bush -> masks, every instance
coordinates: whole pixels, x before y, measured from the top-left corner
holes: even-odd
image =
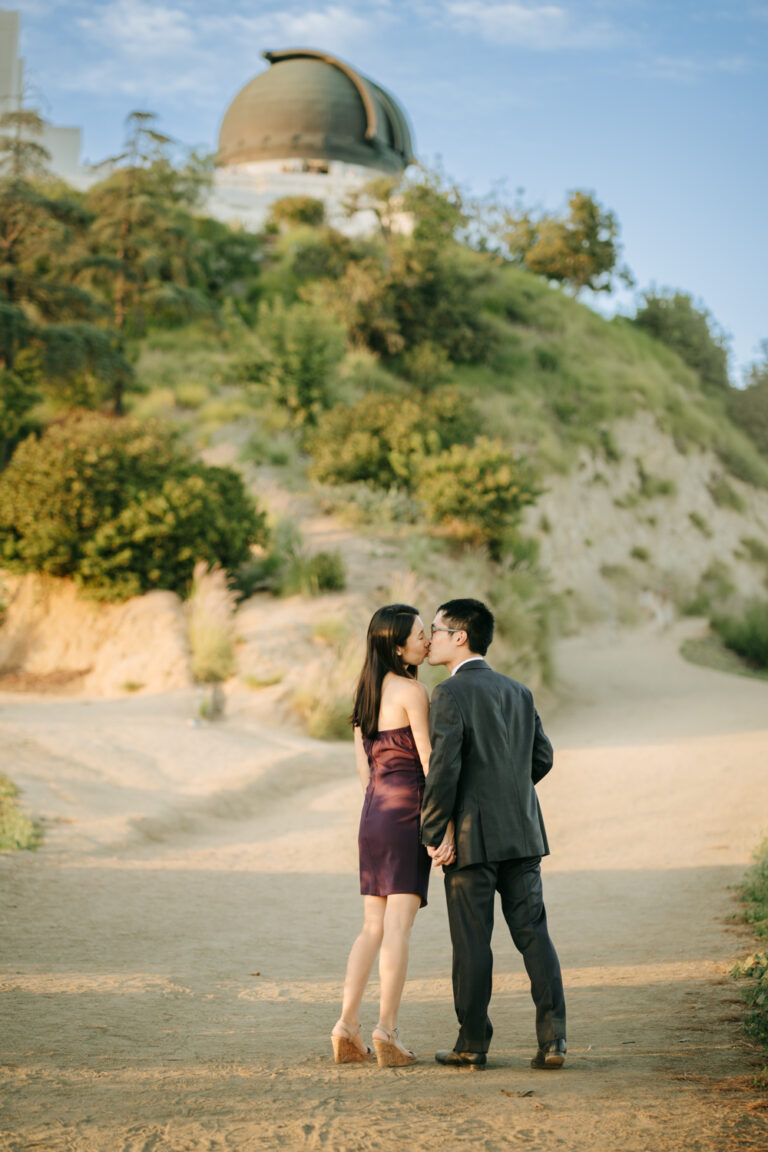
[[[402,358],[403,375],[423,393],[427,393],[449,381],[453,372],[453,367],[446,351],[431,341],[425,341],[406,351]]]
[[[351,408],[340,404],[321,418],[317,431],[308,441],[307,447],[314,459],[309,473],[314,479],[335,484],[363,482],[385,490],[400,486],[412,492],[417,483],[422,463],[427,457],[437,455],[453,445],[471,443],[479,429],[478,417],[464,399],[453,391],[439,392],[422,403],[403,395],[369,394]]]
[[[16,800],[18,789],[6,776],[0,774],[0,851],[31,849],[38,847],[42,839],[42,831],[40,825],[28,818],[18,807]]]
[[[713,532],[704,516],[696,511],[689,512],[689,519],[693,526],[706,538],[712,538]]]
[[[648,549],[640,545],[634,545],[630,551],[630,557],[639,561],[639,562],[646,563],[650,562],[651,555]]]
[[[440,526],[444,533],[456,541],[472,544],[486,544],[492,559],[498,559],[505,536],[518,519],[523,507],[534,502],[537,493],[523,464],[511,456],[499,442],[480,436],[473,445],[456,444],[438,456],[425,459],[421,467],[417,494],[432,522]]]
[[[748,1035],[762,1044],[766,1055],[768,1055],[768,956],[764,950],[754,953],[732,967],[731,975],[740,978],[746,978],[750,981],[743,993],[743,997],[750,1010],[745,1020],[745,1029]],[[741,898],[744,904],[744,919],[761,943],[768,935],[768,841],[763,841],[754,854],[754,861],[741,892]],[[764,1067],[757,1079],[758,1086],[765,1087],[768,1080],[768,1068]]]
[[[754,602],[745,609],[742,616],[722,615],[713,616],[710,622],[712,628],[718,633],[724,644],[757,668],[768,668],[768,602]]]
[[[333,401],[334,376],[345,352],[344,332],[338,322],[311,304],[296,303],[287,308],[279,297],[271,305],[263,301],[259,308],[257,333],[258,341],[252,361],[244,371],[250,380],[265,383],[276,401],[287,408],[295,425],[302,426],[315,424],[321,412],[329,407]]]
[[[343,558],[339,552],[320,551],[307,559],[304,566],[304,574],[303,579],[305,587],[312,594],[318,594],[325,591],[342,591],[346,585],[346,568]]]
[[[273,202],[270,212],[270,221],[278,224],[319,226],[323,224],[325,219],[325,206],[323,201],[304,195],[282,197]]]
[[[272,535],[270,547],[259,556],[253,556],[239,568],[235,575],[235,584],[242,599],[261,591],[268,591],[277,597],[300,593],[311,596],[328,591],[340,591],[346,587],[346,568],[341,553],[324,551],[308,556],[305,551],[300,532],[292,521],[285,519],[278,523]]]
[[[634,323],[673,349],[699,376],[704,385],[714,389],[723,390],[729,387],[726,340],[707,309],[695,307],[692,297],[684,292],[667,290],[661,293],[650,291],[645,294],[644,299],[634,318]]]
[[[4,466],[11,449],[24,432],[29,412],[42,397],[34,383],[30,383],[19,374],[0,368],[0,469]]]
[[[398,523],[415,524],[422,518],[422,511],[418,501],[408,492],[401,488],[394,487],[386,491],[364,483],[329,486],[322,491],[322,510],[327,514],[337,515],[345,524],[370,526],[378,524],[390,526]]]
[[[768,456],[768,341],[763,346],[765,357],[763,362],[752,366],[747,379],[747,386],[742,390],[733,389],[728,398],[728,406],[731,417],[747,434],[762,453]]]
[[[730,598],[735,592],[731,570],[725,562],[716,559],[711,561],[700,577],[694,597],[683,605],[682,611],[687,615],[695,616],[708,614],[713,604],[722,604]]]
[[[195,460],[171,432],[127,418],[120,420],[94,413],[77,412],[49,428],[39,440],[29,437],[17,449],[0,482],[0,556],[9,567],[69,577],[101,598],[122,599],[155,588],[166,588],[185,595],[196,561],[202,559],[231,571],[249,555],[250,545],[266,538],[265,519],[246,492],[241,477],[231,469],[206,466]]]
[[[713,500],[718,507],[730,509],[742,514],[746,509],[746,503],[742,496],[736,491],[723,475],[719,475],[712,478],[708,486],[709,492]]]
[[[753,537],[742,537],[741,543],[749,559],[760,564],[768,564],[768,544],[759,538]]]

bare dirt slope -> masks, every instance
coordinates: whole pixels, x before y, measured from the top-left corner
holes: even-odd
[[[539,789],[553,849],[544,871],[550,923],[564,967],[569,1009],[569,1057],[561,1073],[536,1073],[527,1065],[534,1048],[532,1010],[520,961],[500,927],[497,933],[492,1062],[486,1072],[442,1069],[432,1053],[455,1040],[446,919],[440,877],[434,873],[430,905],[417,919],[401,1029],[421,1060],[402,1071],[332,1064],[328,1034],[337,1012],[346,951],[359,925],[355,837],[360,801],[349,745],[324,745],[238,714],[219,727],[192,727],[192,694],[100,701],[0,698],[0,767],[24,786],[26,802],[48,820],[48,840],[41,852],[0,859],[1,961],[0,974],[0,1149],[16,1152],[171,1152],[291,1149],[543,1149],[645,1151],[768,1148],[768,1113],[748,1083],[757,1057],[742,1038],[738,992],[725,973],[751,943],[735,922],[732,891],[768,821],[768,684],[728,677],[681,663],[675,632],[599,636],[566,642],[559,653],[568,702],[546,721],[557,746],[556,768]],[[373,990],[363,1021],[368,1030],[377,1018]]]

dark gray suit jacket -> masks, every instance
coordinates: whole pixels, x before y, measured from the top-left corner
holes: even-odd
[[[422,842],[428,846],[439,846],[451,817],[456,825],[456,865],[459,869],[470,864],[549,854],[548,842],[534,785],[550,770],[553,760],[552,746],[544,732],[529,688],[493,670],[485,661],[472,660],[433,690],[430,713],[431,757],[422,806]]]

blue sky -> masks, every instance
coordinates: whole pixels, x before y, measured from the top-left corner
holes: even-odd
[[[519,187],[526,203],[554,210],[563,207],[568,190],[585,187],[618,215],[625,257],[640,288],[683,288],[707,306],[732,339],[734,380],[759,353],[759,341],[768,338],[768,309],[764,270],[768,262],[768,0],[387,0],[250,0],[233,0],[221,5],[195,0],[21,0],[15,4],[5,5],[22,13],[22,49],[32,100],[52,122],[82,126],[84,158],[95,162],[119,149],[125,116],[137,107],[158,113],[160,128],[187,144],[213,152],[225,107],[243,84],[264,68],[263,49],[314,47],[341,56],[396,95],[409,113],[420,158],[429,163],[439,158],[446,172],[474,195],[504,186],[510,201]],[[632,310],[633,294],[624,293],[600,307]]]

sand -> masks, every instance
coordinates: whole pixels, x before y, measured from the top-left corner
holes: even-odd
[[[538,788],[553,850],[544,867],[549,924],[563,963],[569,1014],[569,1057],[561,1073],[533,1072],[533,1012],[520,960],[500,921],[495,939],[494,1040],[487,1071],[444,1069],[432,1055],[455,1040],[448,937],[441,877],[433,873],[429,906],[417,916],[400,1029],[420,1060],[409,1069],[333,1065],[328,1034],[336,1017],[347,949],[359,927],[355,831],[361,799],[349,745],[317,743],[286,727],[271,727],[237,698],[220,726],[194,724],[194,692],[102,700],[2,695],[0,699],[0,768],[22,785],[26,806],[46,818],[47,840],[40,852],[0,857],[1,960],[0,971],[0,1149],[15,1152],[160,1152],[293,1149],[543,1149],[644,1151],[768,1148],[768,1112],[750,1080],[762,1061],[743,1036],[741,1001],[727,970],[753,943],[738,921],[733,891],[768,824],[768,684],[688,666],[677,656],[681,627],[659,632],[599,634],[562,643],[558,656],[566,701],[543,718],[556,746],[555,769]],[[366,1030],[376,1022],[375,983],[363,1012]]]

